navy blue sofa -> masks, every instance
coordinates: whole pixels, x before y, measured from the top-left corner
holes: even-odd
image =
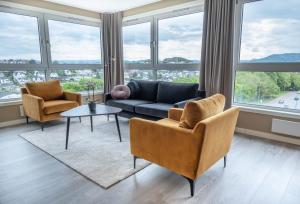
[[[178,108],[183,108],[186,102],[190,100],[197,100],[201,99],[205,97],[205,93],[198,90],[199,84],[178,83],[155,81],[131,80],[139,87],[138,93],[133,93],[129,99],[112,99],[111,94],[106,94],[104,98],[105,104],[110,106],[117,107],[122,109],[121,116],[129,118],[134,117],[139,117],[151,119],[155,119],[166,118],[168,115],[168,110],[173,107]]]

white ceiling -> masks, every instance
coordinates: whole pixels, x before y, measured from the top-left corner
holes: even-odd
[[[101,13],[108,12],[115,12],[122,11],[141,6],[160,1],[161,0],[44,0],[46,1],[74,7],[83,9],[97,12]]]

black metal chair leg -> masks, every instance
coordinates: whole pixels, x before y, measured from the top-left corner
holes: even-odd
[[[136,167],[136,161],[138,157],[134,156],[133,160],[134,158],[134,170]]]
[[[183,176],[186,180],[187,179],[190,185],[191,198],[192,197],[194,196],[195,185],[195,181],[187,177]]]
[[[41,130],[44,131],[44,123],[41,123]]]
[[[115,114],[115,118],[118,132],[120,142],[122,142],[121,134],[119,124],[118,118],[117,114]]]
[[[225,155],[224,158],[224,168],[226,168],[227,162],[227,155]]]
[[[80,115],[79,118],[80,124],[82,122],[81,117]]]
[[[29,124],[29,118],[30,117],[26,116],[26,123]]]
[[[90,116],[90,120],[91,128],[91,132],[93,132],[93,118],[94,117]]]

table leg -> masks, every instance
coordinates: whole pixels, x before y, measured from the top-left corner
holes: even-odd
[[[115,119],[117,127],[119,138],[120,142],[122,142],[120,130],[118,118],[117,114],[115,114]]]
[[[93,132],[93,118],[94,117],[90,116],[90,120],[91,128],[91,132]]]
[[[67,120],[67,124],[66,137],[66,141],[65,148],[67,151],[68,145],[69,134],[70,124],[70,117],[68,117]]]

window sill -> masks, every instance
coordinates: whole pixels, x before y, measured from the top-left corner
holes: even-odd
[[[300,113],[294,112],[296,113],[284,111],[271,109],[256,107],[246,106],[239,104],[233,104],[233,106],[238,107],[239,107],[242,112],[247,112],[261,114],[273,116],[283,117],[287,118],[296,119],[300,119]]]
[[[17,105],[21,105],[22,104],[22,100],[20,99],[15,99],[17,100],[6,101],[0,102],[0,107],[11,106]]]

